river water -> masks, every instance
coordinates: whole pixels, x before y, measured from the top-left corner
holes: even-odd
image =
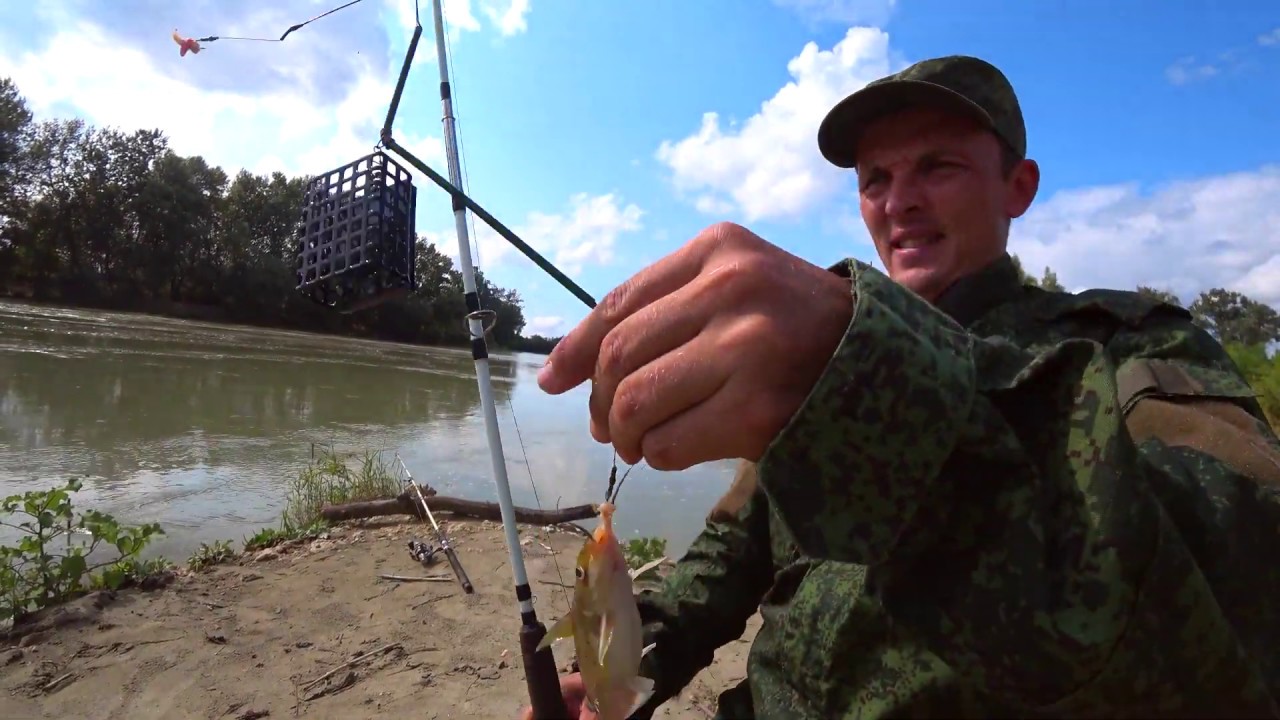
[[[262,527],[278,524],[289,479],[308,463],[314,444],[328,444],[343,452],[383,451],[389,461],[397,451],[415,478],[446,494],[480,500],[497,500],[470,352],[133,314],[73,309],[0,301],[0,496],[57,485],[72,474],[85,479],[75,504],[111,513],[124,523],[159,522],[166,531],[151,550],[182,561],[202,542],[242,538]],[[490,363],[506,463],[516,504],[542,508],[599,501],[606,490],[612,447],[594,442],[587,429],[587,386],[553,398],[538,389],[535,378],[544,356],[494,354]],[[678,557],[702,528],[704,514],[730,481],[732,464],[714,463],[679,472],[659,472],[641,464],[625,483],[616,520],[620,536],[659,535],[668,538],[668,554]],[[0,527],[0,543],[15,537]]]

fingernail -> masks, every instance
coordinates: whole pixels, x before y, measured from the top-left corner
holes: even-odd
[[[549,359],[540,370],[537,376],[537,380],[540,386],[545,386],[552,374],[552,364]]]

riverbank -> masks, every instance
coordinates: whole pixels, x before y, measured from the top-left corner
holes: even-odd
[[[425,568],[409,555],[408,540],[429,537],[420,522],[375,520],[340,524],[311,540],[294,540],[266,550],[246,553],[198,572],[179,571],[154,590],[130,589],[82,598],[54,611],[62,623],[25,636],[16,646],[0,649],[0,716],[7,718],[268,718],[364,718],[385,715],[421,718],[514,718],[527,699],[517,634],[519,623],[511,587],[512,579],[500,525],[489,521],[451,520],[445,525],[476,591],[464,595],[442,556]],[[524,525],[521,542],[541,621],[549,625],[568,609],[574,559],[583,537],[570,532]],[[743,678],[746,652],[759,620],[753,620],[743,640],[729,644],[681,696],[668,702],[655,717],[689,720],[711,717],[715,694]],[[557,664],[563,668],[572,660],[571,642],[555,645]],[[383,579],[380,575],[434,577],[431,581],[411,582]]]
[[[220,304],[175,301],[163,298],[123,302],[74,300],[55,297],[37,297],[27,288],[0,288],[0,301],[53,310],[77,310],[209,323],[238,327],[305,333],[322,336],[395,343],[416,347],[447,350],[469,349],[469,338],[433,332],[389,331],[360,323],[359,316],[339,315],[335,318],[326,318],[323,314],[334,312],[308,306],[304,312],[287,317],[264,315],[260,312],[235,312]],[[514,334],[503,333],[501,339],[490,333],[490,352],[526,353],[543,356],[548,355],[563,336],[523,335],[523,315],[521,311],[520,319],[521,331]]]

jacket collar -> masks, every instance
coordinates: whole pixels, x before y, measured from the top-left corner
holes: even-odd
[[[940,295],[935,303],[937,307],[963,326],[968,327],[995,308],[1018,297],[1022,291],[1021,276],[1010,255],[1006,251],[997,259],[980,270],[957,280]]]

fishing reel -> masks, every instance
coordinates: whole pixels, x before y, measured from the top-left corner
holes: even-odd
[[[434,564],[436,554],[441,552],[442,548],[434,546],[429,542],[421,540],[417,538],[413,538],[407,543],[411,557],[426,567]]]

